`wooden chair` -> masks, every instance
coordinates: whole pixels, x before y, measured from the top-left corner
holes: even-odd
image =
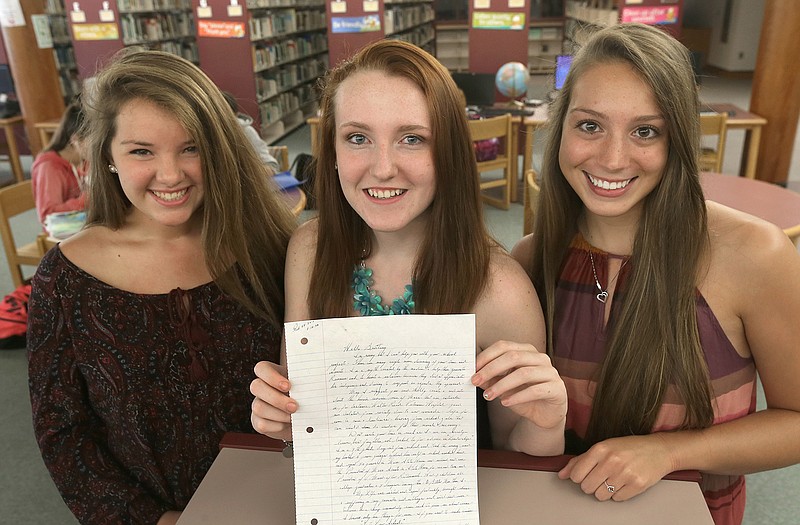
[[[721,172],[724,154],[727,126],[727,114],[723,113],[700,114],[701,134],[701,139],[708,137],[715,137],[715,143],[712,147],[704,145],[701,150],[698,166],[701,171],[706,171]]]
[[[511,115],[507,114],[495,117],[477,120],[468,120],[471,138],[474,141],[496,138],[500,139],[501,143],[500,151],[495,159],[477,163],[479,174],[492,171],[502,170],[503,174],[501,178],[484,179],[481,177],[480,186],[481,190],[493,188],[502,188],[502,198],[497,198],[482,194],[483,201],[489,204],[502,209],[508,210],[510,206],[511,192],[512,161],[516,161],[516,156],[512,150],[512,128]]]
[[[538,200],[540,189],[536,181],[537,173],[532,169],[526,171],[525,176],[523,222],[523,235],[527,235],[533,232],[534,218],[538,204]]]
[[[288,171],[290,168],[289,159],[289,155],[288,146],[282,145],[277,146],[271,146],[268,148],[269,152],[278,162],[280,171]]]
[[[21,286],[24,282],[21,266],[26,265],[37,266],[43,254],[39,243],[35,240],[22,246],[17,245],[11,228],[10,219],[22,213],[35,208],[31,180],[26,180],[0,189],[0,231],[7,258],[12,279],[16,287]]]

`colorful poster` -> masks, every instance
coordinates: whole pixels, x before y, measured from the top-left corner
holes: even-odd
[[[0,26],[5,27],[20,27],[26,25],[25,17],[19,0],[0,0]]]
[[[98,23],[90,24],[73,24],[72,28],[74,40],[79,41],[114,40],[120,39],[117,23]]]
[[[679,10],[678,6],[664,7],[625,7],[622,11],[621,22],[637,22],[649,25],[667,25],[677,23],[678,19]]]
[[[245,34],[245,27],[244,22],[214,21],[213,20],[198,20],[198,37],[221,38],[244,38]]]
[[[526,14],[521,12],[473,12],[472,27],[476,29],[505,30],[521,30],[526,29]]]
[[[381,30],[381,24],[379,15],[370,15],[359,17],[337,17],[331,18],[331,33],[351,33],[374,32]]]

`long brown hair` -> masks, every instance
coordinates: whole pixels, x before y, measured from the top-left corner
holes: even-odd
[[[669,139],[668,156],[662,179],[645,200],[644,209],[633,246],[631,275],[621,300],[599,375],[587,437],[589,444],[611,437],[651,432],[666,391],[671,383],[687,407],[683,428],[701,428],[713,423],[710,382],[698,333],[696,311],[696,286],[702,258],[708,243],[706,208],[698,176],[699,126],[699,100],[688,50],[661,30],[639,24],[622,24],[598,31],[576,55],[561,94],[550,109],[551,127],[544,153],[540,201],[534,228],[534,253],[529,271],[544,308],[548,332],[548,350],[552,355],[556,284],[571,240],[577,232],[577,222],[583,210],[582,202],[567,182],[559,166],[559,151],[565,119],[576,80],[590,68],[603,63],[629,63],[653,91],[660,110],[667,123]]]
[[[118,229],[123,226],[131,204],[123,192],[118,177],[107,168],[112,162],[110,144],[116,133],[116,117],[123,106],[133,100],[145,100],[155,104],[175,117],[195,142],[200,154],[205,191],[202,208],[203,222],[202,241],[206,265],[218,286],[256,314],[268,319],[278,328],[282,327],[284,308],[283,277],[286,247],[295,221],[275,190],[269,186],[268,173],[250,144],[220,91],[206,75],[192,63],[170,53],[125,49],[99,74],[84,98],[86,114],[85,135],[89,141],[90,186],[86,224]],[[236,272],[230,271],[231,261],[236,262],[252,291],[246,290]]]
[[[363,71],[380,71],[392,76],[408,79],[423,92],[432,123],[433,153],[437,192],[431,205],[428,226],[413,272],[415,311],[419,313],[444,313],[467,312],[475,303],[487,281],[491,249],[494,245],[484,226],[478,182],[478,174],[463,105],[459,101],[458,90],[449,73],[435,58],[414,45],[396,40],[380,40],[363,48],[355,55],[327,74],[323,85],[316,165],[316,192],[319,212],[317,245],[308,301],[312,317],[347,316],[352,310],[351,276],[354,266],[360,259],[365,246],[370,251],[369,228],[344,198],[335,167],[335,97],[342,82],[355,73]],[[386,111],[397,111],[401,108],[386,108]]]

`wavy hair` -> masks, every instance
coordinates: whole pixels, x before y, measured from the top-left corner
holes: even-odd
[[[631,272],[606,349],[606,355],[600,369],[587,436],[589,444],[614,436],[645,434],[651,432],[666,391],[671,383],[686,406],[683,428],[703,428],[713,423],[710,382],[697,328],[696,305],[696,284],[708,241],[706,208],[697,170],[700,140],[698,92],[687,48],[661,30],[640,24],[622,24],[597,31],[576,54],[564,87],[550,109],[551,126],[544,152],[541,192],[533,234],[534,254],[528,271],[540,295],[548,330],[548,351],[552,355],[556,287],[564,260],[584,206],[567,181],[558,163],[562,134],[575,83],[586,71],[602,63],[629,63],[653,93],[667,126],[669,140],[668,155],[662,179],[645,200],[643,213],[634,241]]]
[[[365,71],[380,71],[390,76],[410,80],[424,95],[432,124],[433,154],[437,191],[431,204],[428,227],[414,266],[413,277],[416,311],[420,313],[454,313],[470,311],[487,282],[491,250],[495,244],[484,227],[477,169],[465,113],[458,90],[449,73],[433,56],[413,45],[399,40],[380,40],[363,48],[351,58],[328,72],[322,84],[321,114],[317,137],[316,182],[315,192],[319,211],[317,245],[308,301],[312,317],[348,316],[352,309],[351,277],[354,265],[360,260],[365,249],[368,256],[371,249],[369,227],[345,200],[335,167],[336,96],[343,82],[354,74]],[[385,110],[398,111],[399,107]]]
[[[206,265],[218,286],[254,313],[268,320],[281,329],[284,309],[283,276],[286,248],[295,221],[277,192],[269,184],[269,174],[261,163],[217,86],[196,66],[183,58],[163,52],[124,48],[97,77],[83,100],[86,112],[85,133],[89,146],[90,184],[86,225],[101,225],[116,230],[124,225],[131,204],[122,189],[118,177],[107,169],[112,162],[110,146],[116,134],[116,118],[123,106],[134,100],[146,100],[172,115],[182,125],[199,148],[205,192],[202,208],[202,243]],[[235,260],[246,284],[230,266]]]

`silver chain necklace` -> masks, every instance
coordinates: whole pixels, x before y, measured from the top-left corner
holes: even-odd
[[[594,278],[599,293],[596,294],[596,298],[600,303],[605,303],[609,295],[608,290],[616,280],[624,267],[631,258],[626,258],[622,263],[613,278],[609,282],[605,290],[601,286],[598,279],[592,252],[589,251],[591,265]]]

